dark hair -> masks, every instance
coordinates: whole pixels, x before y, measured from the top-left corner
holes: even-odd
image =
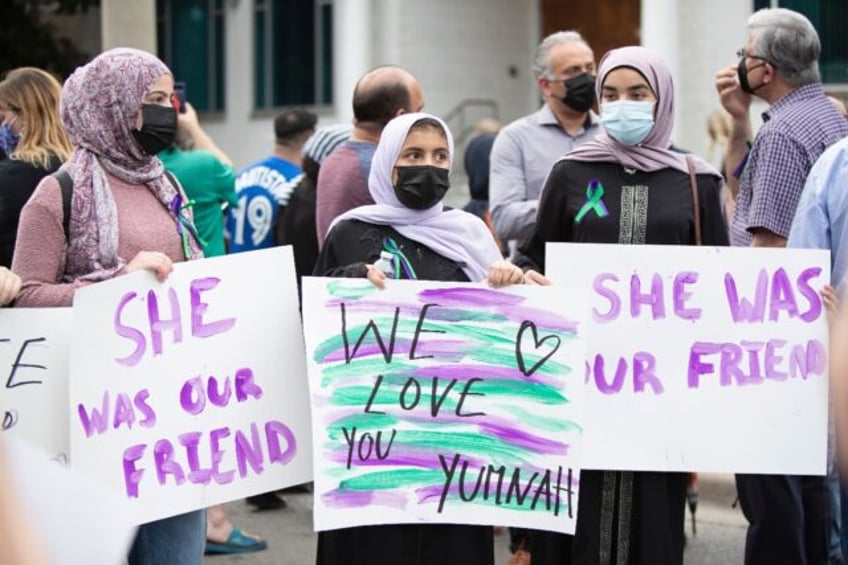
[[[357,122],[369,122],[378,124],[382,128],[396,116],[398,110],[411,111],[411,97],[408,85],[401,80],[388,83],[378,83],[363,89],[358,83],[353,96],[353,108],[354,116]]]
[[[314,131],[317,121],[317,117],[314,113],[301,109],[294,109],[285,111],[276,117],[274,121],[274,129],[277,142],[283,144],[298,142],[300,137],[304,137],[303,142]]]

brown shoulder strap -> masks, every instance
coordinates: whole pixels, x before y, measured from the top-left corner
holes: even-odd
[[[692,191],[694,218],[694,226],[695,244],[699,246],[702,245],[699,195],[693,160],[688,156],[686,156],[686,160],[688,169],[691,191]]]

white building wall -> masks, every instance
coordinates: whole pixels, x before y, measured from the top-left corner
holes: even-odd
[[[443,116],[466,98],[489,99],[496,101],[503,124],[536,109],[540,99],[531,72],[532,51],[539,39],[540,0],[352,0],[336,0],[337,14],[345,14],[345,10],[360,9],[370,12],[370,25],[343,26],[340,18],[336,18],[336,75],[335,105],[319,110],[320,124],[349,120],[352,81],[366,69],[381,64],[397,64],[408,68],[421,82],[427,111]],[[706,117],[720,105],[713,85],[716,70],[736,62],[734,51],[745,43],[745,22],[751,11],[750,3],[737,0],[642,0],[642,44],[660,52],[672,66],[676,85],[677,115],[674,142],[706,157]],[[252,2],[227,3],[226,111],[222,116],[205,118],[203,125],[239,168],[270,153],[273,145],[272,114],[254,114],[253,104]],[[489,114],[488,109],[470,108],[466,114],[466,126]],[[460,125],[458,119],[450,124],[456,130]],[[362,15],[347,14],[362,21]]]
[[[342,16],[334,22],[337,44],[335,50],[335,105],[319,112],[321,124],[350,120],[353,81],[365,70],[379,64],[398,64],[410,70],[421,82],[427,111],[443,116],[466,98],[494,99],[497,103],[501,120],[505,123],[534,109],[538,100],[530,69],[533,49],[538,39],[539,17],[538,0],[428,0],[336,0],[335,11]],[[272,115],[253,113],[252,2],[227,3],[226,112],[221,116],[209,116],[203,122],[203,126],[239,168],[267,155],[273,147]],[[467,123],[489,115],[489,111],[471,108],[467,113]],[[362,25],[362,16],[349,10],[366,10],[370,12],[370,26]],[[352,26],[351,18],[359,19],[359,24]],[[510,77],[510,66],[518,72]]]
[[[538,40],[539,0],[433,0],[424,3],[418,0],[397,0],[402,18],[398,18],[396,43],[398,63],[410,70],[422,84],[427,111],[443,116],[466,98],[491,99],[497,103],[501,120],[505,123],[534,110],[538,99],[533,94],[536,90],[531,72],[532,50]],[[474,109],[470,109],[467,115],[473,124]],[[488,113],[482,111],[476,115],[484,118]]]
[[[708,140],[706,130],[706,121],[709,114],[721,107],[715,87],[715,74],[719,69],[738,63],[734,52],[744,45],[746,36],[745,24],[752,10],[752,3],[735,0],[642,0],[642,44],[659,52],[672,67],[675,84],[676,118],[673,141],[679,146],[715,161],[720,157],[707,155]],[[668,14],[676,12],[675,21],[668,21]]]

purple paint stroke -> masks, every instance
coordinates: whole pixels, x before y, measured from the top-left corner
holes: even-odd
[[[482,378],[488,380],[512,380],[526,383],[539,384],[555,387],[561,387],[570,375],[563,375],[564,379],[557,379],[557,376],[548,376],[538,371],[529,377],[525,377],[517,367],[491,365],[451,364],[453,365],[438,365],[419,367],[411,371],[403,372],[396,374],[406,374],[417,377],[438,377],[442,379],[455,379],[459,382],[466,382],[473,378]]]
[[[430,470],[441,468],[436,451],[420,447],[410,447],[400,444],[396,441],[392,445],[391,452],[387,458],[380,460],[373,456],[369,459],[364,461],[354,458],[353,467],[413,467]],[[348,446],[343,444],[335,447],[329,451],[325,451],[326,458],[343,466],[347,464]],[[477,459],[463,455],[464,460],[468,460],[470,464],[479,466],[484,463],[484,459]]]
[[[489,289],[473,287],[455,287],[451,288],[428,289],[421,292],[417,295],[421,301],[427,303],[435,303],[445,307],[478,308],[490,308],[496,310],[505,306],[516,305],[526,301],[525,297],[509,293]]]
[[[335,489],[322,494],[322,499],[326,506],[337,508],[360,508],[368,506],[380,506],[394,508],[403,510],[407,508],[408,504],[408,500],[406,494],[393,491],[351,491],[339,489]]]

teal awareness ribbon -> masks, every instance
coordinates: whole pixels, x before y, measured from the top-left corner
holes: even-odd
[[[400,271],[403,270],[408,279],[417,280],[417,274],[406,256],[401,250],[396,241],[390,237],[383,237],[383,249],[393,254],[395,258],[394,262],[394,278],[400,278]]]
[[[602,199],[605,191],[603,186],[599,180],[594,179],[589,182],[586,190],[587,202],[581,208],[575,218],[575,222],[580,223],[585,216],[593,209],[599,218],[603,218],[610,215]]]

